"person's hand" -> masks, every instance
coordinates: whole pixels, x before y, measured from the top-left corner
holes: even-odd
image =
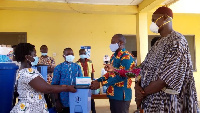
[[[58,112],[62,112],[63,111],[63,107],[60,101],[58,100],[57,99],[55,104],[56,108],[57,113]]]
[[[133,112],[134,113],[144,113],[144,110],[142,109],[138,109]]]
[[[99,83],[96,79],[95,81],[92,81],[91,85],[91,89],[94,90],[98,89],[99,87],[100,89],[100,81]]]
[[[114,67],[110,64],[105,64],[104,69],[109,72],[113,72],[114,71]]]
[[[135,98],[136,106],[137,104],[137,109],[141,109],[141,105],[142,99],[139,99]]]
[[[75,93],[77,91],[74,86],[75,85],[69,85],[71,86],[67,86],[69,92]]]
[[[135,95],[136,101],[138,99],[139,100],[144,98],[145,94],[145,93],[141,86],[138,86],[140,85],[136,83],[135,86]]]
[[[145,96],[145,93],[143,89],[141,88],[143,87],[138,86],[140,85],[136,83],[135,86],[135,100],[137,107],[137,108],[139,111],[140,112],[137,111],[133,113],[140,113],[141,105],[142,101]],[[143,112],[142,111],[142,113],[143,113]]]

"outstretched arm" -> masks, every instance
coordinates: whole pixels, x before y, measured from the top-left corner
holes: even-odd
[[[31,87],[37,91],[44,93],[59,93],[64,91],[67,92],[76,92],[76,88],[75,90],[74,86],[70,86],[64,85],[60,86],[62,85],[50,85],[43,79],[39,76],[37,76],[37,77],[30,81],[29,84]]]

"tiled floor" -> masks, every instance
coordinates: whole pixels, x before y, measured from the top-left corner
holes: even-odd
[[[96,107],[96,112],[99,113],[111,113],[110,110],[109,106],[104,106],[106,107]],[[129,109],[129,113],[134,113],[132,112],[136,110],[136,105],[131,105]]]
[[[104,107],[96,107],[96,112],[99,113],[111,113],[109,107],[110,106],[106,106]],[[131,105],[129,109],[129,113],[134,113],[132,112],[136,110],[136,105]],[[200,108],[200,102],[199,100],[198,104],[199,102],[198,106],[199,105]]]

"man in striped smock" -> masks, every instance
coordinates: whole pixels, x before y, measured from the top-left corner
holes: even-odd
[[[183,35],[177,32],[172,29],[172,22],[173,14],[170,8],[164,7],[160,7],[153,13],[152,18],[152,25],[150,26],[150,30],[155,33],[160,33],[161,37],[152,47],[145,59],[141,65],[141,79],[137,82],[135,87],[136,95],[135,99],[138,106],[138,108],[142,108],[145,113],[199,113],[199,109],[197,100],[197,96],[193,74],[192,68],[192,63],[188,45],[187,41]]]

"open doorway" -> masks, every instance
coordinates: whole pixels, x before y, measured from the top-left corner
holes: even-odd
[[[137,66],[137,46],[136,35],[124,35],[126,39],[126,46],[125,46],[127,51],[129,51],[134,57],[136,64]]]
[[[16,45],[20,43],[26,43],[27,41],[27,32],[0,32],[0,45],[9,45],[13,46],[11,45]]]
[[[137,54],[135,54],[137,50],[137,44],[136,39],[136,35],[124,35],[126,39],[126,50],[133,54],[135,58],[136,56],[137,58]]]

